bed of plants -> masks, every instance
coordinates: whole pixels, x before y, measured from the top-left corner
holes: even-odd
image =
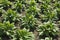
[[[59,32],[60,28],[60,0],[0,0],[0,40],[60,40],[60,30]]]

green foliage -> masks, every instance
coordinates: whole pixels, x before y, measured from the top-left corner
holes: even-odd
[[[27,8],[27,13],[34,15],[34,16],[39,13],[39,9],[37,7],[33,6],[31,6],[31,8],[30,6],[28,10]]]
[[[15,28],[13,23],[9,24],[11,23],[8,21],[7,22],[1,23],[0,24],[0,36],[3,40],[4,37],[9,38],[9,40],[12,36],[13,33],[14,35],[14,31],[13,31]],[[8,36],[9,37],[7,37],[7,36]]]
[[[29,30],[24,29],[20,30],[21,29],[16,29],[16,28],[13,23],[10,24],[9,20],[8,22],[0,23],[0,36],[2,39],[7,36],[9,36],[6,38],[9,38],[11,40],[34,40],[34,36],[33,33],[28,31]],[[3,37],[2,38],[2,36],[3,36]]]
[[[51,6],[56,4],[53,4],[51,5],[50,2],[49,2],[46,0],[42,2],[42,4],[40,6],[41,11],[40,12],[41,13],[41,16],[40,17],[41,17],[41,20],[44,20],[44,21],[49,21],[49,20],[52,20],[53,21],[53,20],[57,20],[59,18],[57,17],[57,9],[53,6]],[[44,2],[47,1],[46,3]],[[48,2],[48,3],[47,3]],[[48,4],[49,3],[49,4]],[[55,8],[55,9],[54,9]]]
[[[40,39],[43,40],[54,40],[50,37],[45,37],[45,39]]]
[[[57,12],[56,14],[53,10],[51,13],[47,13],[44,15],[45,14],[41,14],[40,18],[42,19],[40,20],[49,21],[47,20],[52,20],[53,21],[58,19],[57,16]]]
[[[9,8],[11,8],[9,7],[13,4],[9,1],[7,0],[1,0],[0,4],[2,5],[0,5],[3,9],[7,10]]]
[[[53,40],[54,37],[58,37],[55,35],[59,35],[57,34],[58,32],[58,28],[57,27],[59,23],[58,23],[60,20],[60,0],[0,0],[0,23],[1,21],[0,26],[0,40],[4,40],[5,38],[4,37],[8,38],[5,40],[9,40],[7,39],[12,40],[35,40],[33,39],[32,38],[33,35],[30,35],[32,34],[30,33],[34,31],[34,33],[31,33],[34,34],[35,34],[36,29],[38,28],[39,35],[37,34],[39,37],[43,38],[43,40],[51,40],[49,39]],[[15,27],[16,25],[16,29]],[[7,22],[8,21],[10,22]],[[24,29],[25,28],[27,29]],[[27,31],[28,30],[30,31]],[[49,38],[46,38],[47,37]]]
[[[21,12],[25,11],[26,7],[26,3],[27,5],[26,1],[28,0],[16,0],[15,4],[14,5],[15,8],[14,8],[17,12],[21,13]]]
[[[0,16],[2,16],[2,10],[0,8]]]
[[[46,23],[45,23],[41,25],[38,27],[39,35],[43,37],[43,36],[46,37],[55,37],[58,33],[59,28],[53,23],[51,21]]]
[[[14,11],[10,9],[9,8],[5,14],[3,14],[4,19],[3,17],[4,22],[5,21],[10,21],[11,23],[17,21],[19,21],[19,14],[18,14]]]
[[[38,9],[36,5],[37,5],[35,1],[36,0],[30,0],[29,5],[29,6],[26,12],[35,16],[35,15],[39,13],[40,10]]]
[[[8,22],[2,23],[0,23],[0,30],[3,31],[8,31],[14,29],[14,24],[12,23],[10,24],[9,20]]]
[[[23,12],[21,11],[25,10],[25,5],[19,2],[16,2],[15,7],[15,8],[17,11],[18,12]]]
[[[24,4],[26,3],[26,0],[16,0],[16,1],[21,3]]]
[[[59,17],[60,13],[60,8],[58,8],[57,11],[57,15],[58,19],[60,19],[60,15]]]
[[[30,6],[36,6],[36,4],[35,0],[31,0],[30,2]]]
[[[2,40],[1,37],[0,40]]]
[[[26,13],[26,16],[22,18],[22,28],[26,28],[31,30],[32,28],[32,30],[35,29],[36,20],[33,15]]]
[[[18,29],[16,33],[17,33],[16,37],[19,37],[15,40],[34,40],[34,36],[31,31],[30,33],[29,31],[25,29],[21,30]]]

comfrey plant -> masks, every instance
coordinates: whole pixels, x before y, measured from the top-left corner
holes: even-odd
[[[17,29],[16,34],[16,40],[34,40],[34,34],[33,36],[32,32],[27,31],[29,30],[24,29],[20,30],[21,29]]]
[[[52,8],[55,8],[50,6],[52,5],[50,5],[46,3],[42,3],[40,6],[41,12],[40,10],[41,16],[40,14],[41,20],[46,21],[52,20],[53,21],[58,19],[57,16],[57,10]]]
[[[53,37],[51,38],[57,37],[59,28],[58,27],[57,28],[55,24],[51,22],[49,22],[45,23],[47,22],[44,23],[38,27],[38,30],[40,37],[44,38],[47,37]]]
[[[2,40],[6,39],[7,40],[34,40],[34,36],[32,32],[29,32],[29,30],[23,29],[17,29],[14,25],[14,23],[10,23],[8,20],[7,22],[1,23],[0,24],[0,39]]]
[[[25,11],[26,7],[26,3],[27,5],[26,0],[16,0],[15,4],[14,5],[15,8],[14,8],[17,12],[22,13],[20,12]]]
[[[51,21],[58,20],[57,14],[56,13],[52,11],[51,13],[46,13],[45,15],[43,14],[40,15],[41,20],[47,22],[45,21],[53,20]]]
[[[26,12],[35,16],[39,13],[40,9],[38,9],[38,6],[37,8],[35,0],[30,0],[29,3],[29,5],[26,11]]]
[[[27,8],[27,13],[34,15],[34,16],[39,13],[39,11],[37,7],[35,6],[31,6],[31,8],[30,6],[28,10]]]
[[[0,36],[2,40],[4,40],[6,38],[8,40],[13,38],[12,34],[13,36],[14,34],[15,27],[13,23],[9,24],[11,23],[8,21],[7,22],[1,23],[0,24]]]
[[[36,18],[34,18],[34,16],[30,14],[26,13],[26,17],[25,15],[22,19],[22,23],[21,27],[24,28],[32,30],[33,30],[37,27],[35,26],[36,24]]]
[[[23,8],[23,4],[22,4],[18,2],[15,4],[17,12],[22,12]]]
[[[10,1],[6,0],[0,0],[0,5],[1,3],[0,8],[1,6],[4,10],[8,10],[6,9],[11,8],[12,3]]]
[[[4,14],[3,15],[3,22],[10,21],[10,23],[14,22],[19,21],[19,14],[12,10],[13,9],[8,9],[6,13]]]

